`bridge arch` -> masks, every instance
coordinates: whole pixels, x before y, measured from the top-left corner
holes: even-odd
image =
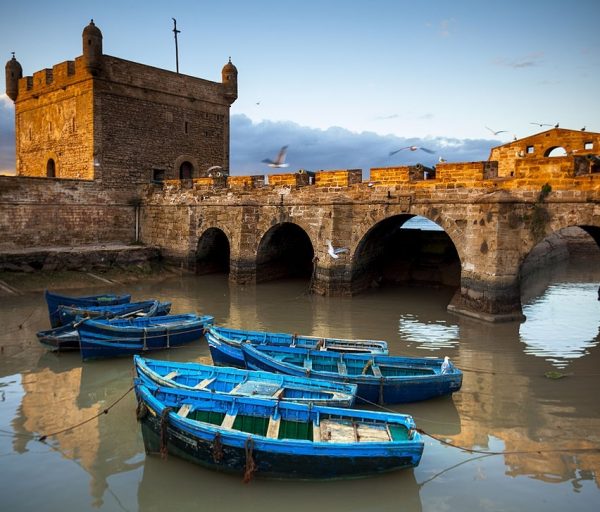
[[[225,273],[228,274],[230,266],[230,243],[228,238],[224,231],[216,227],[212,227],[205,230],[199,238],[195,253],[195,270],[197,274]]]
[[[313,271],[313,265],[314,251],[312,242],[306,231],[297,224],[290,222],[280,222],[270,227],[260,239],[256,253],[256,283],[285,278],[310,278]]]
[[[381,220],[370,227],[358,242],[352,259],[351,280],[351,288],[353,295],[366,289],[384,284],[402,284],[458,287],[460,283],[461,267],[458,251],[450,236],[444,230],[405,229],[404,225],[409,219],[420,218],[411,214],[397,214]]]

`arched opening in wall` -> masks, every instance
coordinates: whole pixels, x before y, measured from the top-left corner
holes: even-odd
[[[47,162],[46,169],[46,176],[52,178],[56,177],[56,165],[54,159],[50,158]]]
[[[256,282],[262,282],[285,278],[297,278],[308,279],[312,276],[314,252],[310,238],[305,231],[296,224],[285,222],[276,225],[269,229],[260,241],[257,253],[256,268]]]
[[[581,225],[567,227],[553,233],[533,247],[522,263],[519,272],[522,310],[527,320],[519,326],[519,336],[527,354],[541,358],[558,368],[565,368],[589,353],[590,349],[598,345],[600,328],[600,318],[597,313],[600,296],[600,226]]]
[[[179,170],[179,179],[184,180],[192,179],[193,175],[193,166],[189,161],[185,161],[181,163]]]
[[[460,284],[461,265],[459,257],[453,242],[448,235],[441,227],[424,217],[407,215],[397,215],[379,222],[368,231],[358,245],[353,261],[352,274],[352,293],[358,293],[367,289],[382,286],[421,286],[457,288]]]
[[[564,147],[558,146],[556,146],[551,148],[547,149],[544,155],[546,157],[562,157],[567,156],[567,152]]]
[[[209,228],[203,233],[198,242],[195,260],[195,270],[197,274],[229,273],[230,255],[230,245],[227,237],[223,231],[217,228]]]

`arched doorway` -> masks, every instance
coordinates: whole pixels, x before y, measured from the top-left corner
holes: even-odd
[[[179,168],[179,179],[183,180],[192,179],[193,175],[193,165],[189,161],[185,161],[183,162],[182,162]]]
[[[380,221],[368,231],[358,245],[353,259],[352,274],[352,293],[358,293],[369,288],[386,285],[443,286],[457,288],[460,284],[460,260],[454,244],[446,232],[436,224],[423,217],[415,217],[411,215],[397,215]]]
[[[50,158],[47,162],[46,169],[46,176],[52,178],[56,177],[56,165],[54,159]]]
[[[310,239],[306,232],[296,224],[284,222],[269,229],[262,238],[258,246],[256,265],[256,282],[264,282],[288,277],[309,279],[312,275],[314,250]]]
[[[209,228],[203,233],[198,242],[195,261],[195,270],[197,274],[229,273],[230,251],[230,245],[227,236],[221,229],[215,228]]]

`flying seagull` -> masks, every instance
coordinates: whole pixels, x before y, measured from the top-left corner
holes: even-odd
[[[500,130],[496,131],[492,129],[487,126],[485,126],[493,135],[497,135],[501,133],[507,133],[507,131],[505,130]]]
[[[348,253],[349,249],[344,247],[338,248],[334,248],[332,244],[331,240],[326,240],[326,241],[328,248],[328,253],[332,258],[337,259],[339,258],[339,254],[344,253]]]
[[[551,127],[553,126],[558,127],[558,125],[555,126],[555,125],[545,123],[531,122],[529,123],[535,125],[536,125],[540,127],[544,127],[545,126]]]
[[[222,166],[218,165],[214,165],[210,167],[206,170],[206,172],[210,172],[215,170],[219,170],[222,169]]]
[[[445,163],[448,161],[445,159],[441,156],[439,156],[438,162],[441,163]]]
[[[427,153],[432,154],[435,152],[431,150],[423,147],[415,146],[407,146],[394,151],[389,152],[389,156],[391,156],[399,152],[404,150],[408,150],[412,151],[421,150]]]
[[[284,163],[288,146],[287,145],[282,147],[277,156],[275,160],[267,159],[262,160],[263,163],[267,163],[269,167],[278,168],[288,167],[290,164]]]

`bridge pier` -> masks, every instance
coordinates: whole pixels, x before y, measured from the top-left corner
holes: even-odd
[[[520,295],[520,288],[518,278],[492,281],[471,276],[462,276],[460,285],[447,308],[450,312],[463,315],[493,323],[519,321],[520,322],[525,320],[522,310]]]

